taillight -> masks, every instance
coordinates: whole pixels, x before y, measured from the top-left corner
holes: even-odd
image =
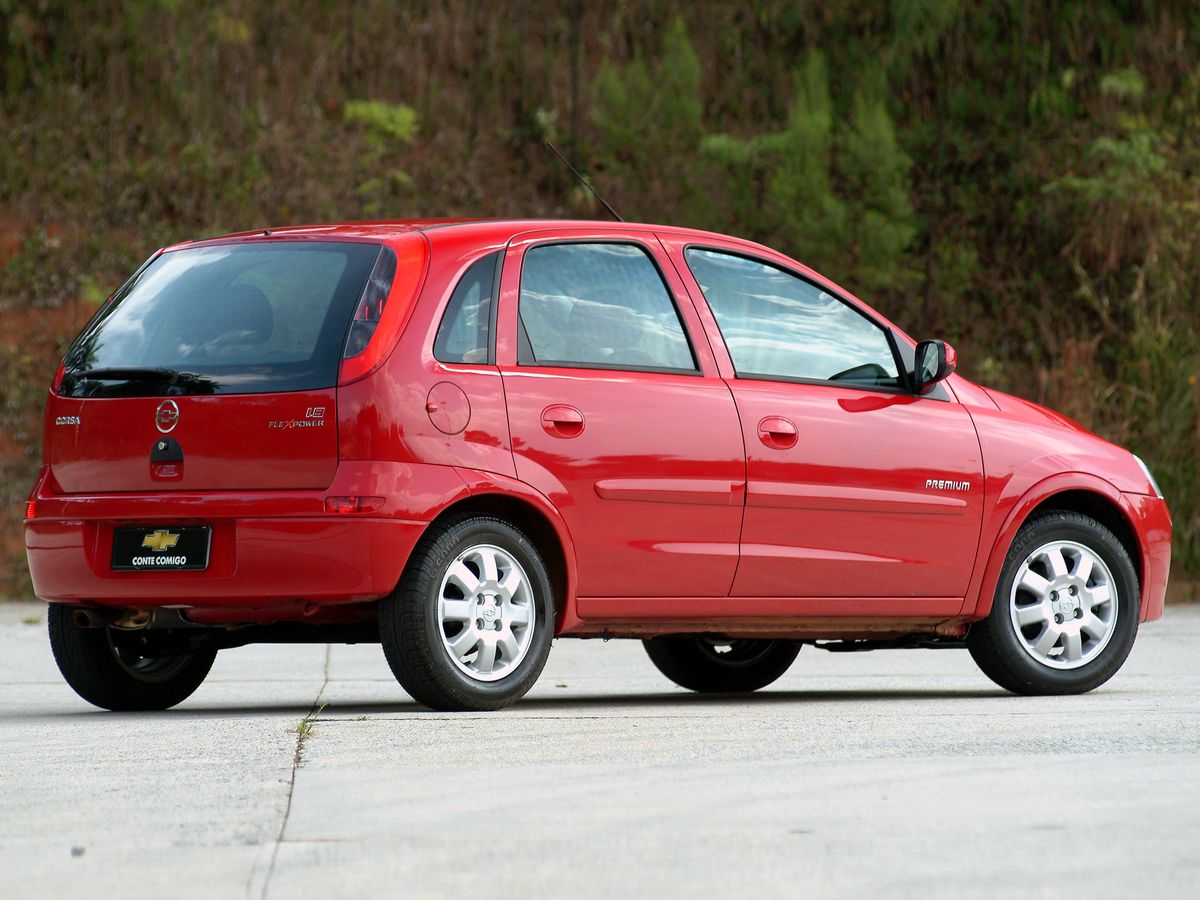
[[[345,384],[369,373],[382,361],[403,325],[424,275],[428,252],[424,238],[400,242],[395,250],[385,246],[376,262],[355,312],[347,337],[338,383]]]
[[[65,363],[60,363],[60,364],[52,381],[51,387],[51,391],[56,394],[58,393],[60,389],[65,376]]]
[[[381,251],[373,268],[353,317],[342,359],[350,359],[362,353],[369,344],[382,319],[396,271],[396,255],[390,248],[385,247]]]
[[[384,504],[384,498],[376,496],[330,496],[325,498],[325,509],[327,513],[341,515],[358,514],[374,512],[382,508]]]
[[[25,509],[24,520],[33,520],[36,516],[36,500],[28,500],[25,504]]]

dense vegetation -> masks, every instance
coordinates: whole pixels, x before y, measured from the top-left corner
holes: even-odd
[[[857,3],[526,0],[519,4],[472,2],[252,2],[0,0],[0,265],[0,453],[5,501],[0,594],[28,591],[20,558],[19,504],[36,468],[43,389],[69,336],[127,271],[164,242],[258,225],[361,217],[598,215],[590,200],[543,154],[541,140],[552,137],[578,159],[626,218],[694,225],[737,233],[778,246],[834,277],[918,336],[943,336],[957,344],[966,375],[1052,406],[1145,456],[1175,510],[1177,570],[1200,571],[1200,383],[1200,130],[1200,7],[1192,3],[1106,2],[1102,0],[871,0]]]

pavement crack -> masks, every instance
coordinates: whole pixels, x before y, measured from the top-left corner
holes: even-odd
[[[317,695],[308,713],[291,731],[297,735],[284,814],[272,849],[270,859],[262,885],[260,896],[264,900],[267,896],[292,809],[297,772],[303,763],[303,750],[313,730],[313,722],[326,705],[322,699],[329,683],[332,645],[326,645],[323,672],[323,680]]]

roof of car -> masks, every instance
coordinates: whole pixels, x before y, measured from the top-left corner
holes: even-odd
[[[168,251],[188,247],[268,240],[275,238],[287,240],[348,240],[374,242],[393,241],[415,233],[428,233],[431,244],[443,236],[455,243],[461,240],[500,247],[513,238],[533,232],[574,231],[593,231],[603,233],[657,233],[700,243],[713,242],[761,257],[797,271],[823,288],[860,303],[854,295],[806,265],[771,248],[740,237],[687,227],[606,220],[515,218],[426,218],[416,219],[369,221],[352,221],[263,228],[183,242],[163,249]],[[880,316],[880,320],[888,327],[896,327]]]
[[[613,231],[653,231],[700,236],[707,235],[724,239],[730,237],[684,227],[604,220],[513,218],[431,218],[375,221],[359,221],[268,227],[182,242],[166,249],[214,243],[271,238],[386,240],[410,233],[452,228],[470,228],[486,239],[506,239],[525,232],[560,229],[592,228]]]

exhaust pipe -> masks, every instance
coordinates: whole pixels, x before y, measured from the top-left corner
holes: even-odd
[[[72,611],[72,620],[76,626],[86,629],[96,629],[106,627],[112,627],[124,630],[139,630],[149,627],[155,618],[150,609],[134,609],[128,610],[80,607]]]
[[[152,623],[154,616],[151,610],[146,609],[127,610],[125,614],[111,623],[112,627],[124,630],[138,630],[146,628]]]
[[[113,623],[121,615],[121,611],[90,608],[77,608],[72,613],[72,621],[78,627],[85,629],[96,629],[105,627]]]

